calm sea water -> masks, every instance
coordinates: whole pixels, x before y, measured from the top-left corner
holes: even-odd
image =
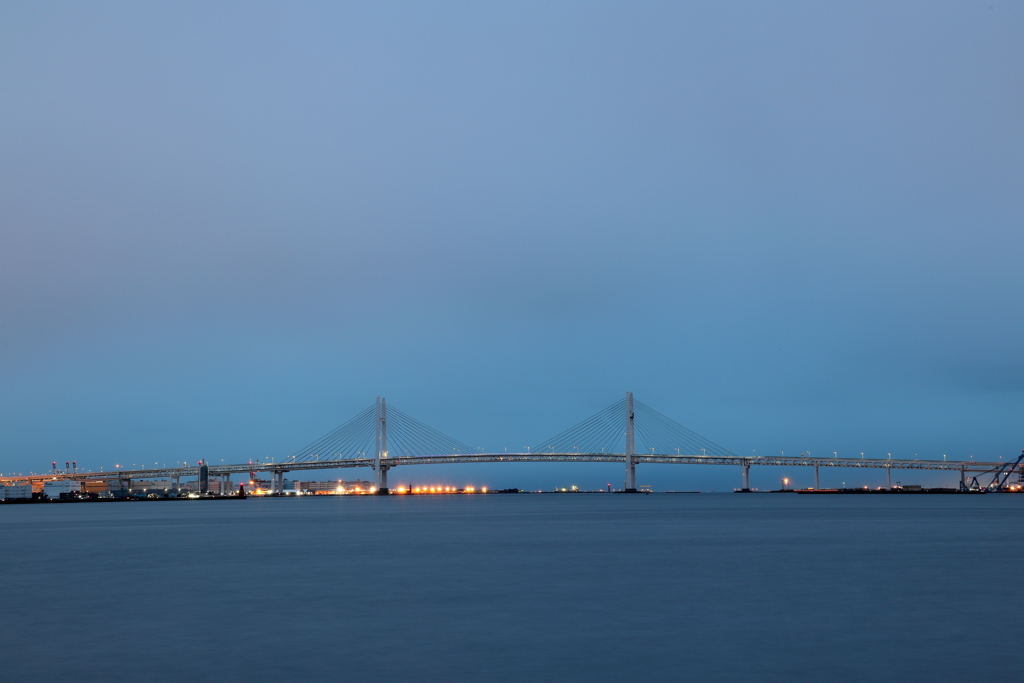
[[[69,676],[73,680],[303,681],[316,679],[366,681],[679,681],[1020,681],[1024,674],[1017,643],[1024,621],[1017,577],[1023,564],[1024,496],[811,496],[776,494],[519,495],[267,499],[0,507],[0,680],[17,681]]]

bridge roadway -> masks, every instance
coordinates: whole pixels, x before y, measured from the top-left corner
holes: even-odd
[[[930,460],[753,456],[721,456],[670,454],[638,454],[630,456],[634,464],[649,463],[699,465],[731,465],[743,468],[745,489],[749,484],[749,467],[754,466],[823,467],[856,469],[903,470],[939,470],[960,472],[961,476],[993,472],[1009,464],[1005,462]],[[380,461],[388,470],[397,466],[492,462],[625,462],[628,456],[618,453],[560,453],[528,452],[524,453],[478,453],[388,457]],[[275,474],[279,479],[285,472],[363,467],[375,468],[375,458],[356,458],[350,459],[269,462],[245,464],[207,465],[209,476],[224,476],[237,473],[263,472]],[[57,479],[118,479],[127,481],[154,478],[179,478],[199,475],[200,465],[182,467],[127,470],[120,468],[110,471],[65,473],[24,476],[0,476],[0,481],[41,481]]]

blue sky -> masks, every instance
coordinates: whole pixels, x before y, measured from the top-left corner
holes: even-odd
[[[1006,457],[1024,448],[1024,363],[1021,359],[1022,137],[1024,7],[1009,3],[678,3],[186,4],[8,2],[0,11],[0,372],[0,472],[39,470],[55,459],[98,469],[120,463],[286,456],[359,411],[379,396],[446,433],[492,451],[534,444],[621,398],[625,391],[737,453],[784,451],[931,457]],[[496,486],[600,485],[621,480],[618,468],[536,465],[422,470],[414,479],[485,481]],[[732,488],[737,471],[662,467],[639,475],[657,488]]]

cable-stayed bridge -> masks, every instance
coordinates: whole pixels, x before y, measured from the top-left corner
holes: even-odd
[[[1003,489],[1012,474],[1024,472],[1023,455],[1015,461],[993,462],[938,460],[876,459],[829,457],[739,456],[638,401],[627,391],[626,397],[574,426],[520,453],[487,453],[443,433],[388,405],[382,397],[340,426],[305,447],[280,460],[218,465],[203,463],[183,467],[85,472],[62,470],[45,475],[0,477],[0,481],[48,480],[53,479],[117,479],[128,482],[155,477],[221,477],[222,491],[230,489],[231,474],[268,473],[272,475],[271,492],[282,492],[284,474],[292,471],[369,467],[376,473],[377,494],[389,494],[388,473],[396,467],[412,465],[490,462],[622,462],[625,468],[624,491],[637,491],[635,465],[651,463],[672,464],[729,465],[741,468],[743,491],[750,490],[749,472],[752,466],[814,467],[816,490],[819,486],[818,471],[820,467],[885,470],[891,488],[891,470],[943,470],[960,472],[961,487],[966,487],[967,475],[994,475],[987,488]]]

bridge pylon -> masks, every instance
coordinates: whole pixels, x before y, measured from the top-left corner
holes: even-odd
[[[624,489],[627,493],[637,493],[635,479],[635,462],[633,458],[635,454],[634,445],[634,415],[633,396],[632,392],[626,392],[625,406],[626,416],[625,447],[625,455],[626,475]]]
[[[387,415],[386,400],[377,396],[376,411],[376,452],[373,467],[377,476],[377,495],[389,495],[387,476],[388,465],[385,461],[388,456],[387,447]]]

